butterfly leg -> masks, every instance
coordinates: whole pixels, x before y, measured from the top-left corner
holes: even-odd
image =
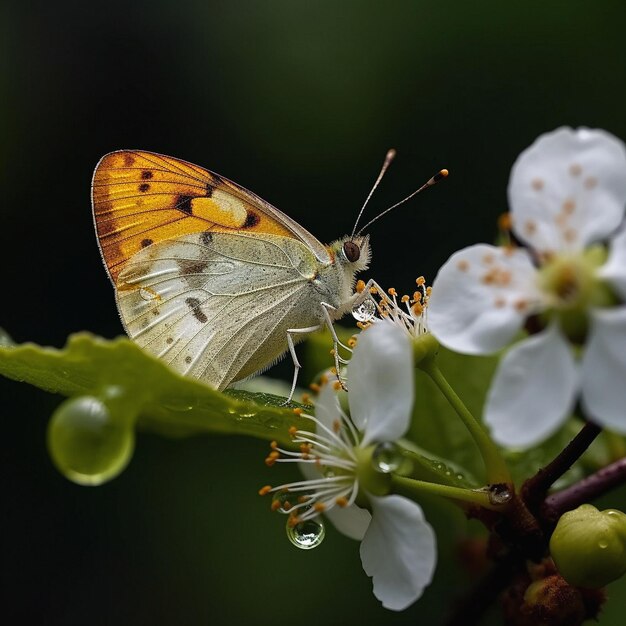
[[[292,335],[295,334],[308,334],[322,329],[322,324],[310,327],[298,329],[287,329],[287,340],[290,353],[294,364],[294,372],[290,394],[284,404],[289,404],[292,400],[294,394],[301,365],[298,360]]]
[[[337,378],[343,389],[347,391],[346,384],[342,381],[340,373],[340,363],[346,364],[347,362],[339,356],[339,347],[343,348],[349,352],[353,352],[350,348],[341,342],[338,337],[334,328],[333,320],[330,313],[337,310],[334,306],[324,302],[321,302],[321,304],[327,326],[333,340],[333,352],[335,363],[335,367],[337,374]]]

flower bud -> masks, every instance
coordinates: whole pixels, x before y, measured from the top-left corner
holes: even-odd
[[[550,541],[550,549],[557,568],[564,579],[574,586],[588,588],[598,588],[610,583],[626,573],[626,515],[620,511],[611,509],[600,512],[593,505],[585,504],[575,510],[565,513],[560,519]]]

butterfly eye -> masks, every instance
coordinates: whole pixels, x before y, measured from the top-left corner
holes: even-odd
[[[343,252],[347,261],[352,262],[352,263],[358,261],[360,257],[360,247],[353,241],[346,241],[343,245]]]

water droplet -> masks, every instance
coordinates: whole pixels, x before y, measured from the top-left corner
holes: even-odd
[[[241,413],[240,416],[242,418],[252,418],[256,416],[257,415],[256,412],[249,412],[245,413]]]
[[[598,546],[600,549],[604,549],[608,548],[609,545],[608,541],[604,540],[600,540],[602,541],[599,541]]]
[[[507,503],[513,498],[513,494],[509,488],[506,484],[494,484],[489,487],[488,495],[490,503],[497,505],[502,505]]]
[[[367,299],[352,310],[352,314],[355,319],[360,322],[367,322],[371,320],[375,316],[376,310],[376,305],[373,300]]]
[[[400,448],[394,442],[384,442],[377,445],[372,454],[372,466],[378,471],[384,473],[390,473],[396,471],[401,465],[403,458]]]
[[[50,455],[57,469],[69,480],[82,485],[99,485],[112,479],[121,473],[131,459],[134,447],[134,431],[125,420],[118,419],[120,416],[111,412],[109,407],[100,399],[92,396],[81,396],[67,400],[55,411],[48,425],[47,440]]]
[[[464,475],[460,473],[459,473],[455,475],[458,480],[462,480],[464,479]]]
[[[153,291],[142,287],[139,291],[139,294],[142,299],[146,301],[151,301],[157,296],[156,292]]]
[[[288,537],[292,544],[301,549],[306,550],[313,549],[321,544],[325,536],[325,528],[323,523],[316,519],[310,519],[291,526],[288,519],[286,527],[286,532]]]

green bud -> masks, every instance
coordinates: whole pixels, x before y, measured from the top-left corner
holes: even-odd
[[[47,437],[49,452],[56,467],[66,478],[80,485],[99,485],[117,476],[126,466],[131,458],[134,447],[134,431],[132,423],[111,412],[110,408],[101,399],[91,396],[81,396],[66,400],[54,413],[49,423]]]
[[[572,585],[585,588],[599,588],[621,577],[626,571],[626,514],[614,509],[609,509],[601,512],[592,505],[585,504],[572,511],[565,513],[560,519],[550,541],[550,548],[554,562],[563,578]]]

